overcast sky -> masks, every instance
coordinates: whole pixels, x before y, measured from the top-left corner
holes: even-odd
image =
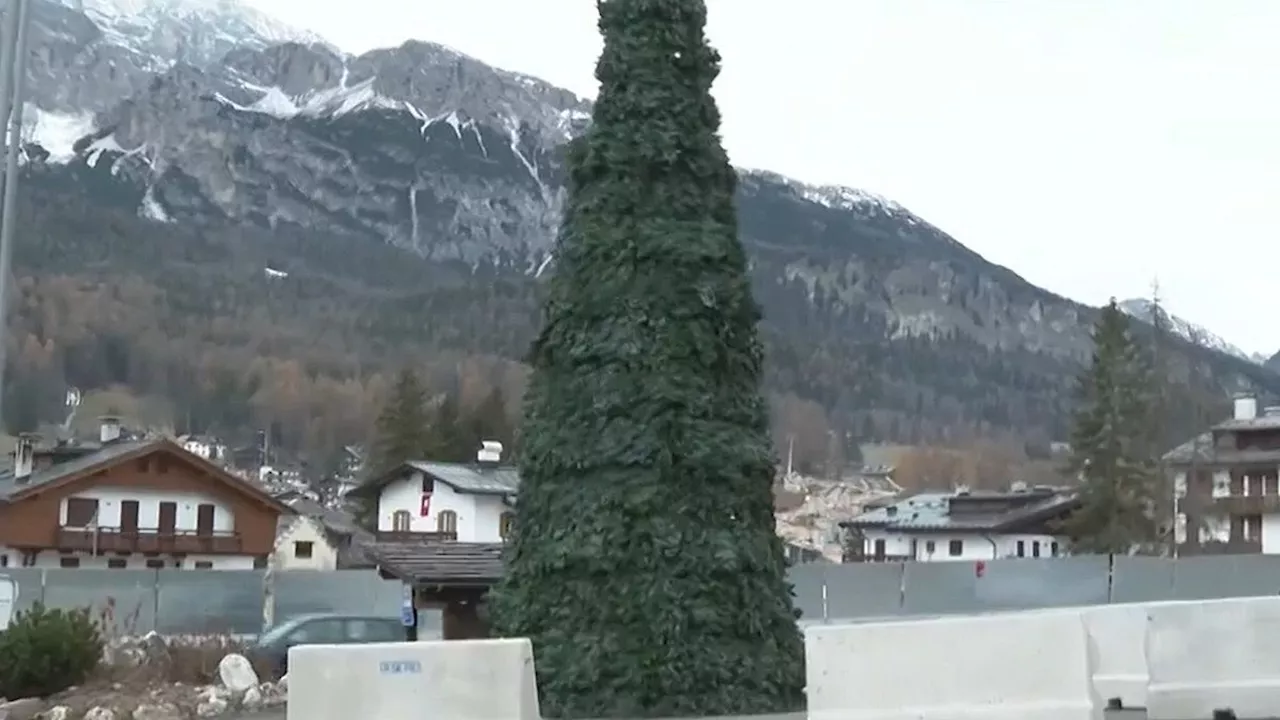
[[[774,170],[808,182],[843,184],[877,192],[898,201],[984,256],[1055,292],[1089,303],[1148,294],[1156,277],[1170,310],[1253,352],[1280,351],[1280,323],[1268,318],[1280,289],[1280,0],[710,0],[709,36],[722,54],[724,69],[715,91],[724,116],[724,140],[735,164]],[[357,3],[320,3],[313,0],[247,0],[283,20],[314,30],[350,52],[398,44],[411,37],[446,44],[492,64],[534,75],[584,95],[594,95],[593,65],[600,47],[592,0],[361,0]]]

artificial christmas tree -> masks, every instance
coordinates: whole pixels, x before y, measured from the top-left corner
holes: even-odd
[[[533,639],[544,714],[557,718],[699,716],[774,712],[799,709],[803,703],[803,649],[772,511],[774,460],[761,384],[762,351],[745,255],[738,238],[734,202],[736,176],[718,139],[719,114],[710,93],[720,60],[704,39],[706,7],[702,0],[601,0],[598,4],[605,45],[595,73],[601,83],[592,128],[569,149],[570,194],[539,335],[529,355],[533,370],[526,396],[515,537],[508,551],[506,577],[490,596],[496,632]]]

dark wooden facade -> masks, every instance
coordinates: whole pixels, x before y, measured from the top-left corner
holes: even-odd
[[[1232,554],[1262,553],[1263,516],[1280,514],[1280,416],[1268,415],[1261,417],[1227,421],[1175,452],[1169,463],[1172,472],[1184,475],[1185,487],[1178,504],[1178,512],[1186,517],[1186,538],[1178,547],[1179,555]],[[1213,525],[1227,527],[1226,539],[1200,531]]]
[[[262,490],[166,440],[155,440],[114,452],[102,451],[99,463],[91,453],[67,464],[65,473],[57,464],[34,472],[29,484],[16,482],[0,507],[0,544],[26,552],[45,550],[91,552],[189,554],[225,554],[267,556],[274,550],[277,525],[280,515],[291,511]],[[60,521],[61,502],[91,488],[140,489],[151,495],[164,492],[199,493],[215,499],[230,509],[234,519],[234,531],[214,532],[210,524],[191,531],[140,527],[63,527]]]

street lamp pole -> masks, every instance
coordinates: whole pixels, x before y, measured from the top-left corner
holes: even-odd
[[[13,238],[16,227],[18,176],[18,162],[22,141],[22,126],[26,77],[26,46],[29,21],[30,0],[16,0],[10,4],[3,32],[4,55],[0,60],[0,114],[4,129],[8,130],[6,145],[2,209],[0,209],[0,430],[4,429],[4,381],[8,340],[8,300]]]

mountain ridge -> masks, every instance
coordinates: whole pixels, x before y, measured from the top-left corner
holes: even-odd
[[[1157,317],[1161,320],[1164,326],[1180,337],[1192,343],[1257,364],[1265,366],[1269,358],[1264,354],[1247,352],[1204,327],[1173,314],[1163,307],[1157,307],[1155,301],[1147,298],[1132,298],[1117,302],[1118,307],[1128,315],[1149,325],[1153,324]]]
[[[32,99],[24,169],[46,204],[62,194],[82,199],[79,212],[147,238],[153,224],[199,249],[216,237],[230,257],[254,258],[229,281],[243,297],[298,292],[323,284],[358,308],[344,323],[344,362],[383,364],[398,353],[445,349],[519,357],[536,318],[537,278],[547,271],[564,200],[564,144],[589,123],[589,101],[533,77],[497,69],[443,46],[416,40],[352,57],[318,43],[264,44],[254,37],[205,67],[166,58],[163,46],[150,61],[136,59],[140,46],[120,49],[84,15],[48,4],[38,46],[43,62],[31,67]],[[922,439],[999,430],[1055,439],[1063,434],[1074,375],[1089,352],[1089,329],[1096,310],[1035,286],[1008,268],[995,265],[896,202],[857,189],[812,185],[762,170],[739,170],[739,224],[767,322],[762,329],[771,352],[771,390],[820,405],[835,426],[866,438]],[[34,227],[96,261],[64,271],[137,277],[155,292],[177,295],[208,283],[156,275],[131,251],[103,257],[76,228],[89,222],[39,212]],[[1280,378],[1223,354],[1184,349],[1213,366],[1216,384],[1280,391]],[[400,350],[377,329],[391,308],[405,315]],[[294,324],[323,335],[325,319],[296,306]],[[289,239],[289,252],[265,257],[242,238],[275,248],[273,237]],[[386,244],[407,250],[402,268],[386,260]],[[344,277],[366,262],[387,277]],[[351,261],[336,264],[326,249],[341,246]],[[259,288],[265,266],[286,274]],[[439,287],[419,287],[413,273],[434,278]],[[199,272],[226,277],[210,258]],[[308,358],[305,345],[288,345],[292,357]],[[121,57],[134,59],[111,75],[108,65]],[[240,313],[236,299],[213,306]],[[372,356],[362,343],[384,349]]]

